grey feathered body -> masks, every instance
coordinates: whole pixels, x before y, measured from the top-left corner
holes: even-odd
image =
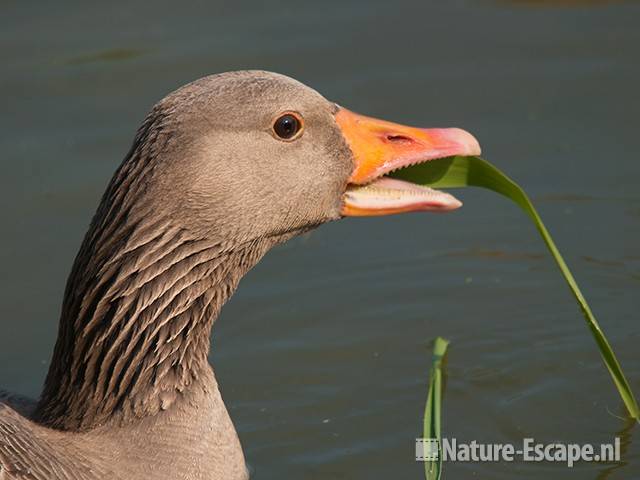
[[[242,277],[273,245],[339,216],[342,195],[353,165],[352,155],[334,121],[335,105],[304,85],[281,75],[256,71],[229,73],[203,78],[170,94],[152,109],[138,132],[131,149],[108,186],[78,254],[67,283],[55,349],[41,398],[36,404],[14,396],[0,396],[0,480],[205,480],[245,480],[248,475],[240,442],[225,407],[208,358],[212,324]],[[275,115],[293,110],[306,119],[305,135],[295,142],[280,141],[270,133]]]

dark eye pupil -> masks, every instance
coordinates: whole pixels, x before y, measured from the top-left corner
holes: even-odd
[[[297,118],[293,115],[289,114],[285,114],[276,120],[274,126],[274,130],[276,134],[280,137],[284,139],[288,139],[294,136],[298,131],[300,127],[300,124]]]

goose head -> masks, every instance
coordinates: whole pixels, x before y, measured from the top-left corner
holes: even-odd
[[[326,99],[316,91],[286,76],[262,71],[243,71],[210,76],[187,85],[169,95],[155,107],[138,135],[137,144],[153,152],[153,164],[145,178],[140,205],[153,205],[153,211],[185,222],[185,227],[203,236],[214,235],[241,243],[265,236],[281,240],[326,222],[348,216],[373,216],[415,211],[450,211],[462,204],[449,194],[388,177],[389,173],[407,166],[450,155],[476,155],[481,151],[473,135],[459,129],[424,129],[405,126],[356,114]]]

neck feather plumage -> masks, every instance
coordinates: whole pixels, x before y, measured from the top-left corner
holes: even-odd
[[[129,155],[116,174],[105,194],[76,260],[67,285],[56,346],[42,396],[35,414],[36,420],[49,427],[67,430],[88,430],[116,418],[125,422],[155,414],[169,407],[210,375],[210,367],[207,360],[212,324],[224,303],[234,291],[242,275],[255,264],[273,243],[267,240],[239,243],[201,238],[158,214],[157,210],[144,202],[145,177],[153,171],[153,162],[147,161],[159,143],[163,142],[162,123],[157,117],[151,124],[143,125]]]

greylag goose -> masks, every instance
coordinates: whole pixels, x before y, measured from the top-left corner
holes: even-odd
[[[70,273],[64,297],[57,340],[41,397],[36,403],[8,393],[0,393],[0,479],[60,480],[119,479],[243,480],[249,477],[240,443],[223,401],[208,357],[212,325],[244,274],[273,246],[324,223],[347,216],[379,215],[413,211],[447,211],[459,207],[461,203],[449,194],[386,177],[390,171],[437,157],[480,154],[477,141],[463,130],[414,128],[361,116],[328,101],[311,88],[282,75],[260,71],[242,71],[204,77],[175,91],[154,106],[135,135],[134,143],[106,189]]]

